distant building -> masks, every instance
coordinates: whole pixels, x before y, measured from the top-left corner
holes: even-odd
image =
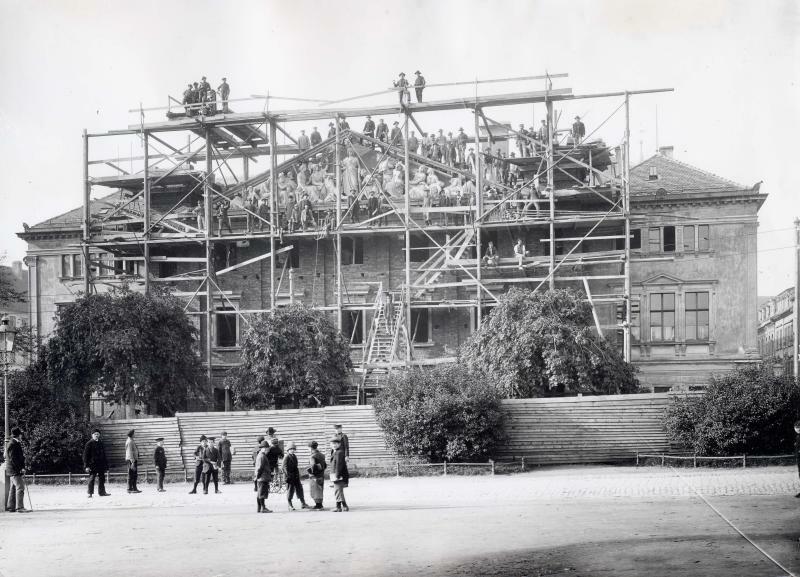
[[[792,358],[794,345],[794,319],[795,291],[793,286],[783,291],[776,296],[764,298],[758,309],[758,344],[759,352],[764,362],[782,374],[793,375],[794,371]]]

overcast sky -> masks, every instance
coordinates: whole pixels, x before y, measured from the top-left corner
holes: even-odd
[[[696,0],[444,1],[318,0],[213,2],[209,1],[64,1],[0,0],[0,70],[5,81],[0,97],[0,246],[9,261],[23,258],[26,245],[14,235],[25,222],[31,225],[81,205],[81,129],[98,132],[127,127],[140,119],[127,109],[165,105],[168,93],[179,98],[184,84],[206,74],[213,85],[227,75],[234,98],[258,94],[327,99],[343,98],[384,89],[401,70],[411,77],[418,67],[430,83],[514,77],[544,73],[570,73],[554,86],[572,88],[575,94],[666,87],[675,88],[675,93],[634,98],[632,113],[632,160],[652,154],[658,145],[674,145],[676,158],[749,186],[763,179],[762,191],[771,195],[760,212],[759,251],[759,294],[774,294],[792,284],[792,221],[799,212],[795,143],[800,117],[800,3],[795,0]],[[582,114],[589,130],[604,120],[620,101],[583,101],[562,105],[563,119]],[[496,120],[530,123],[543,117],[543,109],[530,106],[492,110]],[[468,112],[420,118],[424,129],[472,127]],[[541,82],[481,86],[480,94],[540,89]],[[622,119],[617,114],[598,134],[616,145],[621,137]],[[142,153],[133,140],[104,145],[111,156]],[[428,91],[430,99],[475,95],[473,86]],[[356,103],[393,102],[393,94]],[[310,106],[283,102],[270,105],[275,109]],[[260,110],[258,103],[241,103],[236,110]],[[162,112],[151,112],[146,121],[162,120]]]

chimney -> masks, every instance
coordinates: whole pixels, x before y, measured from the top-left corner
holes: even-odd
[[[12,264],[12,273],[15,278],[20,279],[22,278],[22,262],[20,261],[13,261]]]
[[[659,147],[658,151],[660,155],[666,158],[673,158],[674,148],[674,146],[662,146],[664,147]]]

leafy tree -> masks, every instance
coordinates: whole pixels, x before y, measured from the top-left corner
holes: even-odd
[[[59,311],[56,328],[49,341],[46,351],[48,378],[65,395],[80,394],[85,404],[93,392],[105,399],[119,404],[145,402],[155,412],[170,414],[184,406],[188,395],[201,396],[204,386],[200,361],[195,349],[196,330],[184,313],[179,300],[164,293],[145,295],[124,289],[105,294],[83,296]]]
[[[703,394],[676,398],[667,411],[665,418],[665,426],[671,439],[701,455],[720,456],[748,454],[779,454],[791,452],[794,438],[793,423],[800,415],[800,391],[794,379],[787,375],[777,376],[767,367],[748,366],[733,371],[725,375],[713,378]]]
[[[12,303],[26,302],[25,293],[16,290],[14,280],[9,277],[7,267],[1,266],[0,267],[0,305]],[[5,254],[0,257],[0,265],[5,261]]]
[[[41,360],[22,370],[10,372],[8,384],[10,426],[20,426],[24,433],[22,439],[28,469],[38,473],[56,473],[80,470],[83,444],[88,440],[89,423],[83,416],[82,408],[78,405],[65,401],[48,380],[45,363]],[[4,415],[0,413],[0,432]]]
[[[567,288],[541,292],[512,288],[500,301],[488,318],[463,346],[460,352],[461,361],[469,368],[489,375],[498,385],[506,397],[517,398],[556,396],[574,393],[595,394],[636,393],[638,386],[634,367],[625,361],[614,347],[591,331],[593,323],[590,305],[584,301],[582,293]]]
[[[393,374],[387,386],[379,393],[374,404],[378,423],[382,429],[387,445],[400,455],[419,458],[436,462],[446,459],[453,461],[486,460],[505,437],[504,428],[505,413],[500,406],[501,394],[484,375],[472,372],[460,365],[442,365],[430,370],[412,370]]]
[[[225,382],[233,392],[235,406],[244,409],[262,409],[285,405],[295,407],[318,406],[327,404],[332,397],[346,392],[351,364],[348,342],[334,326],[324,312],[297,304],[259,315],[246,331],[242,348],[242,365],[231,371]]]

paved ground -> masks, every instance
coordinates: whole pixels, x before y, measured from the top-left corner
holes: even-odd
[[[184,483],[168,485],[168,493],[156,493],[150,484],[141,495],[126,495],[121,485],[110,485],[111,498],[87,500],[81,487],[33,487],[33,515],[0,515],[0,574],[7,576],[159,576],[226,577],[267,574],[318,574],[328,576],[424,575],[602,576],[638,575],[772,577],[800,573],[800,500],[792,497],[800,488],[795,467],[713,470],[594,467],[562,467],[509,476],[354,479],[347,493],[353,511],[346,514],[287,512],[283,497],[270,497],[271,515],[256,515],[253,489],[245,483],[225,487],[222,495],[188,495]],[[791,573],[783,571],[733,529],[700,498],[699,494]]]

